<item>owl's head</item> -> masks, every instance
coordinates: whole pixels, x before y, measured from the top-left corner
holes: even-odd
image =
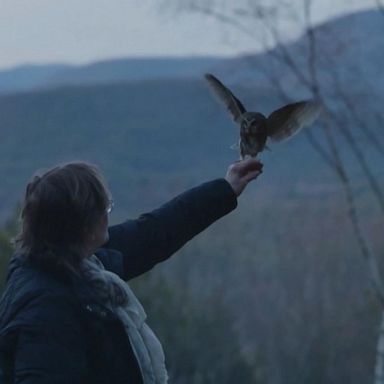
[[[245,135],[249,134],[252,135],[261,132],[266,129],[266,117],[260,113],[250,112],[248,112],[244,114],[242,124],[242,130]]]

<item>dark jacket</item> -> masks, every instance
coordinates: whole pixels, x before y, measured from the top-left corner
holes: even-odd
[[[86,384],[91,383],[120,384],[134,384],[143,383],[139,367],[120,320],[98,300],[83,280],[62,275],[58,272],[33,265],[19,257],[14,257],[10,263],[6,288],[0,303],[0,384]],[[236,196],[228,182],[222,178],[203,184],[184,193],[157,209],[140,217],[109,228],[109,242],[95,253],[107,269],[113,271],[126,281],[151,269],[155,264],[168,258],[189,240],[212,223],[235,208],[237,204]]]

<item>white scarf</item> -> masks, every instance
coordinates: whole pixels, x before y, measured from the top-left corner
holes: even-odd
[[[140,367],[144,384],[166,384],[168,380],[164,354],[161,344],[153,332],[145,322],[147,316],[142,306],[126,282],[114,273],[106,270],[100,260],[94,254],[83,261],[82,268],[83,274],[87,280],[96,291],[97,295],[101,298],[108,308],[112,310],[120,319],[124,325],[128,337],[135,355]]]

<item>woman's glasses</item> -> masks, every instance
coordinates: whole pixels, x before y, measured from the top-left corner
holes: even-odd
[[[111,213],[114,207],[114,201],[111,199],[109,200],[108,201],[106,212],[109,214]]]

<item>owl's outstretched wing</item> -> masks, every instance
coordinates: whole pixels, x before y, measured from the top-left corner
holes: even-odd
[[[205,78],[213,91],[218,98],[227,108],[232,115],[236,122],[240,116],[246,111],[245,107],[242,104],[233,94],[230,90],[221,83],[216,77],[211,74],[205,74]]]
[[[313,101],[302,101],[287,105],[271,113],[271,115],[267,118],[268,136],[274,141],[280,141],[288,138],[299,132],[304,127],[311,124],[320,115],[321,109],[321,104]]]

